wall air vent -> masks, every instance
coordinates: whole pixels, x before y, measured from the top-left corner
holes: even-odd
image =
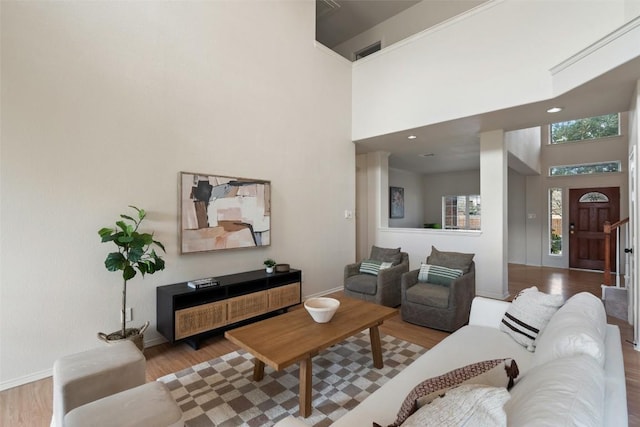
[[[381,50],[381,41],[378,41],[356,52],[354,52],[354,60],[356,61],[374,53]]]

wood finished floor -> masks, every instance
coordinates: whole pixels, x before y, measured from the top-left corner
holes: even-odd
[[[42,427],[50,425],[52,410],[52,378],[47,378],[8,390],[0,392],[0,427]],[[511,264],[509,268],[509,291],[512,296],[520,290],[536,284],[541,291],[559,294],[566,298],[582,291],[588,291],[600,297],[602,274],[590,272],[540,267],[532,267]],[[164,344],[144,350],[147,360],[147,380],[150,381],[162,376],[217,357],[237,349],[237,347],[222,337],[215,337],[204,342],[200,350],[195,351],[185,344],[174,345]],[[633,332],[631,326],[624,321],[609,316],[608,322],[620,326],[625,369],[630,426],[640,426],[640,352],[635,351],[627,341],[631,341]],[[380,330],[384,333],[430,348],[446,337],[447,333],[405,323],[398,315],[384,323]]]

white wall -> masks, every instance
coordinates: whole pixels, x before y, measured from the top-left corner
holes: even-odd
[[[403,170],[393,168],[389,168],[389,186],[400,187],[404,189],[404,218],[395,219],[389,218],[389,227],[412,228],[422,228],[424,223],[424,214],[423,210],[425,194],[425,191],[422,180],[422,175]]]
[[[538,176],[541,171],[540,155],[541,151],[541,127],[505,132],[505,140],[508,153],[509,172],[508,177],[508,262],[511,263],[540,265],[541,252],[540,245],[540,223],[536,213],[530,213],[528,209],[537,208],[540,199],[537,188],[530,194],[527,190],[527,182],[531,176]]]
[[[526,217],[526,176],[521,174],[510,168],[509,167],[508,174],[508,263],[526,264]]]
[[[629,20],[632,19],[637,18],[640,13],[640,3],[636,0],[625,0],[625,18]]]
[[[423,185],[425,189],[424,219],[426,223],[437,223],[442,224],[442,197],[448,195],[473,195],[480,194],[480,170],[463,171],[435,174],[426,174],[423,178]]]
[[[155,286],[202,277],[262,268],[262,261],[269,256],[303,270],[303,295],[318,293],[342,284],[343,266],[354,259],[355,222],[344,218],[345,209],[355,210],[355,153],[351,138],[351,63],[314,45],[314,2],[1,2],[2,72],[1,174],[0,385],[3,389],[47,375],[56,357],[101,345],[95,332],[116,330],[119,324],[120,278],[102,266],[110,247],[99,242],[97,229],[113,223],[130,203],[149,210],[148,226],[167,247],[166,270],[145,278],[136,277],[130,285],[129,300],[136,324],[152,320],[146,339],[153,344],[162,340],[155,331]],[[178,171],[192,171],[272,180],[272,245],[266,248],[183,255],[178,254]]]
[[[356,260],[366,259],[370,251],[370,236],[368,216],[371,211],[368,207],[369,199],[368,174],[368,156],[362,154],[356,156],[356,210],[355,214],[356,222],[356,250],[354,262]]]
[[[436,24],[447,20],[486,1],[468,0],[444,1],[424,0],[366,31],[332,48],[350,61],[355,59],[354,53],[379,41],[383,49],[399,41],[424,30]]]
[[[549,70],[572,55],[625,23],[623,1],[602,0],[576,3],[572,1],[528,1],[506,0],[485,3],[451,23],[440,25],[396,44],[383,51],[354,63],[353,82],[353,140],[357,140],[459,118],[550,98],[555,94],[554,82]],[[637,55],[637,47],[622,52],[632,57]],[[545,30],[540,30],[542,22]]]
[[[507,132],[505,134],[505,140],[507,149],[509,156],[509,166],[517,170],[522,174],[528,175],[531,174],[540,174],[541,127],[534,127],[533,128],[523,129]]]
[[[633,158],[634,160],[633,165],[636,172],[632,180],[630,176],[629,186],[633,190],[635,199],[632,206],[630,214],[630,221],[631,239],[630,246],[635,250],[631,256],[632,269],[630,282],[627,286],[629,291],[628,299],[629,303],[629,323],[634,326],[633,342],[635,342],[634,348],[640,351],[640,307],[640,291],[638,266],[640,266],[640,252],[639,227],[638,220],[640,209],[638,198],[638,168],[639,162],[638,155],[638,151],[640,147],[640,135],[639,131],[640,121],[640,80],[638,80],[632,98],[631,107],[629,113],[629,154],[634,153]]]

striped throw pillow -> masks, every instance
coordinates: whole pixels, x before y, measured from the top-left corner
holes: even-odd
[[[441,266],[426,264],[423,263],[418,274],[418,281],[446,286],[450,285],[452,281],[462,276],[463,271],[460,269],[453,269]]]
[[[519,374],[519,368],[512,358],[490,360],[474,363],[448,372],[439,376],[427,379],[415,386],[406,397],[401,406],[395,422],[388,427],[394,427],[402,425],[404,421],[421,407],[428,404],[451,389],[464,384],[480,384],[488,386],[511,388]]]
[[[539,292],[536,286],[534,286],[523,290],[515,297],[505,314],[500,325],[500,330],[508,334],[517,342],[532,352],[535,350],[535,342],[537,338],[546,326],[551,318],[563,304],[563,297],[560,295],[555,295]]]
[[[362,261],[360,268],[360,273],[373,275],[377,276],[380,270],[392,267],[392,262],[383,262],[369,259]]]

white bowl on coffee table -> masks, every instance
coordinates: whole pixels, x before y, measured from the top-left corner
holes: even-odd
[[[304,306],[315,322],[320,323],[326,323],[330,321],[340,305],[340,301],[333,298],[321,297],[308,298],[304,303]]]

